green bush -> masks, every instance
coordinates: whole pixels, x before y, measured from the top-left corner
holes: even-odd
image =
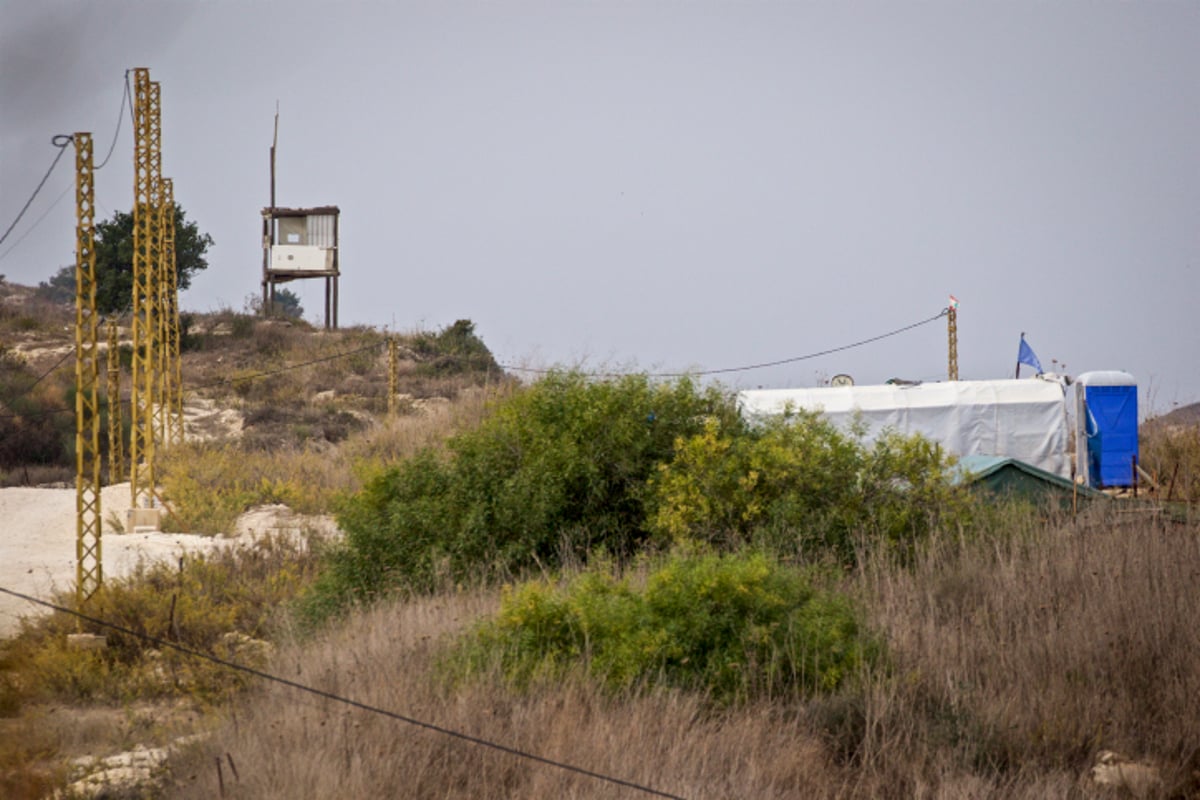
[[[63,376],[70,375],[69,366],[64,364],[49,374],[42,376],[35,374],[19,356],[0,348],[0,470],[12,470],[29,466],[52,466],[73,467],[75,458],[74,386]]]
[[[740,424],[730,397],[714,389],[702,390],[688,380],[658,384],[642,374],[595,382],[577,373],[555,373],[501,401],[479,427],[451,438],[445,457],[428,453],[382,471],[340,510],[339,521],[346,534],[346,544],[335,553],[321,588],[326,598],[367,600],[397,584],[422,591],[436,587],[441,580],[509,575],[538,565],[553,566],[601,547],[621,557],[636,551],[647,537],[645,505],[649,478],[658,463],[671,460],[675,443],[700,431],[704,418],[716,415],[731,429]]]
[[[437,374],[458,374],[472,371],[499,370],[492,354],[475,332],[473,321],[461,319],[435,333],[422,332],[411,337],[410,345],[419,354],[429,359],[422,369]]]
[[[950,485],[947,475],[948,462],[938,447],[924,438],[885,435],[869,446],[853,435],[842,432],[818,414],[801,413],[775,419],[749,431],[740,425],[729,431],[716,419],[708,420],[703,431],[676,444],[674,460],[660,465],[651,482],[653,497],[650,526],[659,537],[678,543],[697,541],[734,546],[754,541],[782,553],[800,550],[831,551],[847,563],[854,560],[857,534],[865,533],[873,540],[906,547],[925,535],[941,519],[964,513],[969,506],[966,493]]]
[[[717,555],[675,555],[651,572],[642,588],[595,568],[566,583],[538,581],[505,592],[499,614],[477,626],[447,659],[452,675],[482,675],[498,663],[506,678],[520,687],[581,669],[615,691],[660,684],[704,691],[721,701],[837,690],[863,664],[877,659],[878,652],[847,598],[817,589],[805,574],[761,554]]]

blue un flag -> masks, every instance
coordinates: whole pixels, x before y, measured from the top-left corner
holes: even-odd
[[[1019,348],[1018,359],[1018,365],[1023,363],[1034,368],[1039,375],[1044,372],[1037,356],[1022,335]]]

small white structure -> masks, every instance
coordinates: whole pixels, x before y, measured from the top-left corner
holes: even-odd
[[[308,208],[286,208],[271,206],[262,210],[263,224],[263,249],[262,306],[264,312],[270,312],[274,304],[276,285],[299,279],[325,278],[325,327],[332,330],[338,328],[338,281],[340,276],[339,251],[339,209],[335,206]]]
[[[866,429],[865,437],[869,442],[888,429],[904,435],[921,434],[956,455],[1001,456],[1020,460],[1048,472],[1069,478],[1068,428],[1064,387],[1056,381],[1037,379],[980,381],[955,381],[909,385],[897,384],[741,391],[737,396],[742,415],[750,419],[782,414],[789,410],[820,411],[841,429],[848,429],[858,420]]]

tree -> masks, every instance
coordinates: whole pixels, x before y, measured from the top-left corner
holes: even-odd
[[[110,220],[97,223],[95,227],[97,310],[101,313],[120,313],[130,308],[132,296],[133,270],[133,214],[117,211]],[[196,223],[187,220],[185,212],[177,202],[175,208],[175,248],[177,288],[181,291],[189,287],[192,276],[208,267],[205,255],[214,242],[209,234],[200,232]],[[56,299],[74,298],[75,265],[67,265],[38,288],[44,296]]]
[[[277,288],[274,292],[274,300],[270,312],[267,316],[278,318],[299,320],[303,318],[304,311],[299,296],[287,288]],[[260,296],[256,293],[251,293],[246,296],[243,308],[245,312],[255,315],[264,315],[264,305]]]
[[[299,319],[303,317],[304,310],[298,295],[286,288],[277,288],[274,293],[273,312],[276,316],[292,319]]]

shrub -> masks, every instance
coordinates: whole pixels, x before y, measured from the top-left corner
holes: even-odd
[[[926,534],[939,518],[963,513],[969,504],[965,493],[949,485],[946,472],[948,463],[937,446],[922,438],[885,435],[869,446],[815,414],[803,413],[771,421],[758,428],[725,430],[718,419],[708,419],[702,432],[677,442],[673,461],[660,465],[651,480],[652,501],[651,527],[662,540],[737,545],[755,540],[781,552],[800,550],[831,551],[847,563],[855,559],[855,535],[863,531],[876,540],[907,546]]]
[[[339,520],[347,535],[346,544],[335,553],[322,590],[333,597],[367,599],[399,583],[422,592],[437,586],[440,579],[503,575],[538,565],[556,565],[600,546],[621,557],[635,551],[647,537],[644,506],[648,478],[657,463],[671,458],[675,441],[699,431],[705,417],[715,415],[731,426],[740,424],[730,398],[714,389],[700,390],[690,380],[657,384],[640,374],[595,383],[576,373],[555,373],[499,402],[477,429],[460,433],[449,441],[445,458],[430,453],[396,465],[373,477],[341,510]]]
[[[127,701],[135,697],[185,696],[208,701],[231,694],[246,683],[243,675],[167,648],[155,649],[137,634],[164,639],[188,648],[240,661],[260,662],[267,649],[251,641],[272,637],[282,620],[278,613],[311,581],[317,564],[316,551],[307,544],[273,536],[246,548],[227,548],[181,557],[178,562],[140,563],[129,577],[108,581],[86,605],[84,612],[132,632],[122,633],[59,612],[24,623],[21,634],[0,646],[0,678],[21,685],[19,701]],[[99,652],[71,649],[65,636],[79,631],[107,635],[107,648]],[[74,596],[56,598],[61,605],[74,606]]]
[[[465,319],[461,319],[434,334],[422,332],[411,337],[410,344],[417,353],[431,359],[423,368],[436,374],[456,374],[474,371],[500,371],[491,353],[474,331],[474,323]]]
[[[498,661],[507,677],[520,686],[581,668],[613,690],[643,689],[658,684],[701,690],[722,701],[837,690],[859,666],[875,659],[878,651],[864,633],[855,611],[844,597],[815,588],[810,578],[761,554],[722,555],[675,555],[652,571],[640,589],[602,569],[592,569],[565,583],[538,581],[504,592],[499,614],[476,627],[451,658],[459,674],[481,674]]]
[[[64,376],[70,373],[65,366],[43,375],[36,375],[20,357],[0,347],[0,470],[14,470],[31,466],[72,467],[75,459],[75,419],[73,413],[75,400],[73,384],[67,383]]]

